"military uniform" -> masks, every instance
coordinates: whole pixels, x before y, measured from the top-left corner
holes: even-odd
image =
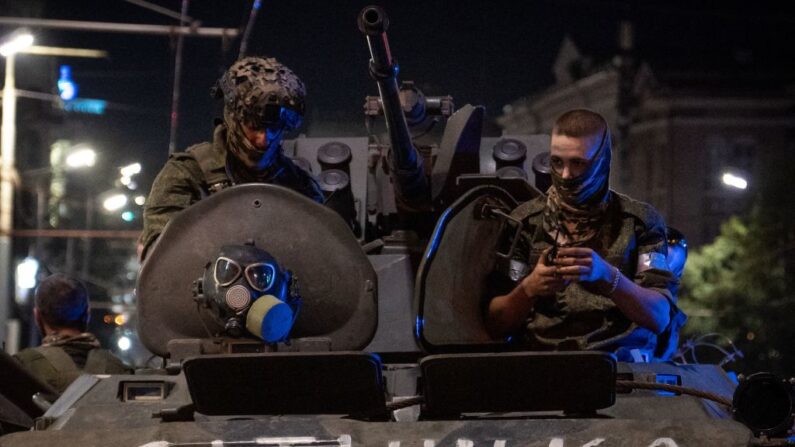
[[[593,249],[612,265],[617,267],[624,275],[643,287],[659,292],[669,301],[671,309],[671,323],[660,336],[630,321],[609,297],[600,295],[594,284],[573,282],[554,296],[538,297],[527,320],[525,332],[516,336],[532,350],[601,350],[615,352],[621,360],[631,360],[633,350],[663,358],[670,355],[669,342],[684,322],[684,316],[678,309],[673,291],[677,281],[665,263],[666,245],[664,220],[651,206],[611,191],[604,220],[596,237],[580,245]],[[522,222],[523,229],[511,260],[501,268],[499,293],[504,293],[517,285],[535,266],[542,252],[553,244],[554,240],[543,228],[543,222],[546,198],[542,196],[516,207],[511,216]]]
[[[323,195],[316,181],[305,171],[297,166],[288,158],[279,152],[273,163],[263,172],[254,174],[243,166],[227,149],[226,126],[221,123],[214,131],[213,141],[203,143],[190,147],[186,152],[173,154],[155,179],[144,209],[144,228],[139,241],[144,247],[144,255],[168,222],[177,213],[209,195],[234,184],[257,182],[274,184],[292,189],[320,203],[323,201]]]
[[[96,374],[131,374],[131,369],[109,351],[101,348],[98,340],[93,334],[84,333],[76,336],[68,336],[50,335],[43,340],[41,346],[22,350],[14,356],[27,370],[59,392],[63,392],[81,373]]]

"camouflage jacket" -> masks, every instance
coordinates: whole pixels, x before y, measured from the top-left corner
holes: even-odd
[[[195,145],[180,153],[176,153],[171,156],[154,181],[144,209],[144,228],[138,242],[144,246],[142,258],[170,220],[177,213],[211,194],[234,184],[250,182],[235,175],[228,162],[225,135],[226,129],[224,125],[218,125],[214,132],[213,141]],[[317,183],[308,173],[294,164],[289,158],[280,154],[269,169],[270,175],[264,182],[286,187],[301,193],[314,200],[322,203],[323,196]]]
[[[79,335],[70,337],[54,335],[45,338],[41,346],[22,350],[14,356],[23,366],[35,376],[52,387],[59,392],[63,392],[81,373],[98,374],[131,374],[131,369],[109,351],[101,348],[97,339],[93,334],[84,333]]]
[[[539,297],[527,320],[526,330],[514,338],[525,342],[529,350],[601,350],[615,352],[621,360],[632,361],[632,350],[651,356],[667,358],[676,347],[678,332],[685,318],[676,305],[675,289],[677,281],[664,262],[667,251],[664,220],[652,206],[611,191],[606,221],[599,234],[584,245],[597,251],[608,263],[619,268],[623,274],[643,287],[658,291],[669,300],[671,311],[671,322],[662,334],[658,335],[631,322],[618,308],[612,300],[596,292],[585,283],[571,283],[555,296]],[[523,228],[509,266],[501,269],[502,289],[513,287],[533,269],[543,251],[555,242],[543,229],[543,213],[546,201],[543,195],[518,206],[511,215],[522,222]],[[645,263],[644,269],[637,268]]]

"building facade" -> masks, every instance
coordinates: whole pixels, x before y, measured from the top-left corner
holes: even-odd
[[[654,205],[664,216],[668,224],[681,230],[693,246],[711,242],[720,230],[720,224],[728,218],[747,209],[753,195],[755,181],[765,174],[761,170],[764,160],[795,152],[795,77],[782,72],[724,71],[705,71],[698,69],[670,69],[643,63],[628,76],[621,69],[621,58],[618,64],[609,64],[578,79],[559,75],[557,84],[539,94],[521,99],[506,107],[497,122],[506,133],[549,133],[556,117],[568,110],[581,107],[592,109],[604,115],[614,130],[615,160],[611,174],[611,184],[614,189]],[[564,43],[555,71],[576,59],[577,54]],[[722,180],[724,173],[748,180],[747,190],[727,186]]]

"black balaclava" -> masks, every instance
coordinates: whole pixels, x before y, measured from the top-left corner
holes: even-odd
[[[564,236],[565,245],[574,245],[588,241],[598,234],[607,208],[607,201],[609,194],[609,181],[612,143],[609,130],[605,122],[598,149],[592,158],[588,169],[582,174],[574,178],[566,179],[562,178],[559,173],[551,169],[552,185],[549,189],[543,223],[545,231],[557,239],[559,234]]]
[[[266,173],[281,153],[281,138],[283,133],[300,125],[300,117],[304,112],[305,87],[301,80],[288,68],[273,58],[247,57],[234,63],[216,84],[215,96],[222,95],[224,100],[224,122],[226,129],[226,142],[229,152],[247,168],[260,173]],[[263,149],[257,148],[246,139],[242,124],[256,130],[267,130],[267,146]],[[296,118],[287,120],[277,113],[277,121],[269,116],[268,109],[275,106],[291,112]]]

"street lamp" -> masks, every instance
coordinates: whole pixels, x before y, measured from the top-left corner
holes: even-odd
[[[118,193],[110,196],[103,200],[103,208],[110,212],[117,211],[121,209],[127,205],[128,197],[124,194]]]
[[[722,182],[727,186],[743,190],[747,189],[748,181],[744,177],[727,172],[722,175]]]
[[[134,190],[137,189],[137,183],[133,181],[132,177],[140,173],[142,168],[141,163],[136,162],[120,168],[120,172],[121,176],[119,182],[130,190]]]
[[[13,180],[15,156],[16,93],[14,71],[15,54],[32,45],[34,40],[32,34],[23,30],[18,30],[1,41],[0,48],[0,54],[6,58],[5,75],[2,105],[2,124],[0,128],[0,342],[5,341],[5,324],[10,301],[4,297],[10,296],[10,280],[12,243],[11,234],[13,222]]]
[[[93,167],[96,162],[96,151],[89,147],[75,147],[67,156],[65,162],[69,168],[76,168]]]
[[[142,167],[140,163],[137,162],[120,168],[120,173],[122,177],[131,177],[141,172]]]
[[[40,268],[38,260],[34,257],[28,256],[21,263],[17,265],[16,271],[17,283],[17,287],[21,289],[33,289],[36,285],[37,281],[36,277]]]
[[[0,55],[7,57],[11,56],[33,45],[35,39],[31,33],[24,29],[20,29],[7,36],[0,45]]]

